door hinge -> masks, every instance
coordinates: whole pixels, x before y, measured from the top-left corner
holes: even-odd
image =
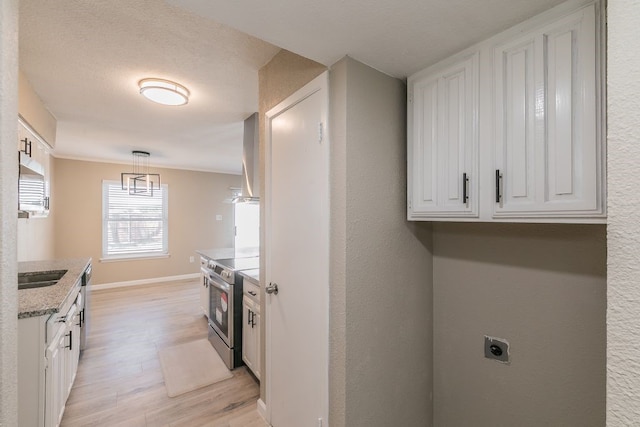
[[[318,141],[320,144],[323,140],[323,124],[321,121],[318,126]]]

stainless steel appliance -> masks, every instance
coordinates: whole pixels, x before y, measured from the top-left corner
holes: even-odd
[[[203,271],[209,286],[210,295],[209,340],[229,369],[237,367],[242,365],[242,316],[243,278],[239,275],[239,271],[259,268],[259,257],[250,258],[238,258],[209,260]]]

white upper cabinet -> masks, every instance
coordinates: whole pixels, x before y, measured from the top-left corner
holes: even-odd
[[[409,115],[409,170],[413,179],[409,181],[409,218],[416,219],[446,215],[457,217],[477,216],[477,150],[478,134],[477,130],[478,92],[478,54],[472,54],[452,63],[429,69],[409,79],[409,107],[411,111]]]
[[[551,222],[604,223],[606,202],[604,128],[603,8],[598,2],[570,1],[408,78],[408,218],[413,220]],[[468,80],[463,97],[452,86],[450,76]],[[453,187],[462,188],[463,173],[470,179],[465,190],[470,199],[463,203],[463,197]],[[466,108],[457,108],[463,101]]]
[[[599,131],[596,35],[596,6],[592,4],[519,38],[494,47],[495,129],[495,168],[498,172],[497,187],[500,191],[500,200],[494,204],[494,218],[528,215],[532,217],[572,217],[597,216],[603,214],[602,179],[600,165],[603,161]]]

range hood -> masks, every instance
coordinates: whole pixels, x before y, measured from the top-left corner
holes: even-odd
[[[234,203],[259,203],[260,182],[259,167],[259,141],[258,118],[257,112],[248,117],[244,122],[243,152],[242,163],[242,183],[241,194],[233,199]]]

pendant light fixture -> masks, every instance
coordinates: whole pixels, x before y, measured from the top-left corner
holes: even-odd
[[[121,182],[122,190],[128,191],[129,195],[139,195],[152,197],[154,190],[160,190],[160,175],[149,173],[149,160],[150,154],[149,152],[134,150],[132,152],[133,162],[133,172],[129,172],[121,173]]]
[[[177,83],[165,79],[147,78],[139,81],[140,94],[152,101],[163,105],[178,106],[187,104],[189,99],[190,93],[187,88]]]

